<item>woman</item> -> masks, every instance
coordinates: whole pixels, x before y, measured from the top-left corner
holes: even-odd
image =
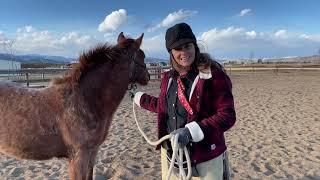
[[[186,145],[189,149],[192,163],[192,167],[193,179],[224,179],[224,160],[226,150],[226,146],[224,138],[224,133],[234,125],[236,118],[234,107],[234,102],[232,92],[232,83],[220,64],[210,59],[209,55],[200,52],[194,35],[189,25],[185,23],[179,23],[168,29],[165,37],[166,43],[166,47],[170,55],[171,71],[164,73],[161,83],[159,97],[154,97],[139,91],[135,94],[134,101],[139,106],[158,114],[158,139],[170,133],[179,134],[178,142],[182,145]],[[162,143],[161,148],[162,178],[166,178],[168,167],[168,160],[171,155],[171,148],[169,143]],[[172,179],[178,179],[178,175],[174,173]]]

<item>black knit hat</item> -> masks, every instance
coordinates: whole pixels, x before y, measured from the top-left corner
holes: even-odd
[[[165,37],[166,43],[166,47],[168,51],[169,51],[182,45],[186,43],[190,43],[191,42],[195,44],[196,42],[196,38],[191,29],[189,25],[185,23],[180,23],[178,24],[177,24],[168,29],[167,29]]]

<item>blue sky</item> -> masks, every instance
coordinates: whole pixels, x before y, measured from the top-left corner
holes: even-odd
[[[73,57],[77,57],[79,53],[101,42],[115,43],[118,34],[122,31],[132,37],[138,37],[143,31],[145,35],[142,47],[148,57],[168,58],[165,46],[164,35],[167,28],[179,22],[186,22],[190,24],[203,50],[218,58],[249,58],[251,53],[256,58],[261,58],[314,55],[318,53],[320,48],[320,1],[314,0],[303,1],[295,0],[284,0],[280,1],[270,0],[266,1],[250,0],[243,1],[237,0],[213,1],[168,1],[132,1],[116,0],[112,1],[94,0],[79,1],[73,0],[56,0],[52,1],[44,0],[0,0],[0,44],[4,44],[14,39],[14,50],[16,54],[35,54],[58,55]],[[0,46],[0,52],[8,51],[4,46]]]

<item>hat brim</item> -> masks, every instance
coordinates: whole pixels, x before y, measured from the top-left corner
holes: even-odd
[[[181,39],[177,41],[170,45],[169,49],[167,50],[171,50],[177,48],[182,45],[188,43],[195,43],[193,39],[185,38],[183,39]]]

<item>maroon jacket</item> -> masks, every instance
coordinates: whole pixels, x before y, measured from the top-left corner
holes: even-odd
[[[190,97],[189,101],[194,112],[193,116],[189,115],[187,121],[189,123],[193,121],[196,121],[200,127],[204,135],[203,140],[191,143],[191,147],[190,150],[192,163],[196,164],[210,160],[220,155],[226,150],[226,146],[224,136],[224,132],[233,126],[236,120],[236,117],[234,107],[234,102],[232,92],[232,85],[229,77],[221,70],[212,68],[207,70],[207,73],[200,72],[194,81],[189,97]],[[166,71],[162,79],[160,87],[160,94],[158,98],[145,94],[140,94],[140,100],[138,100],[140,106],[158,114],[158,137],[159,139],[167,134],[165,121],[166,117],[166,94],[171,82],[170,73]],[[159,149],[158,145],[157,149]]]

